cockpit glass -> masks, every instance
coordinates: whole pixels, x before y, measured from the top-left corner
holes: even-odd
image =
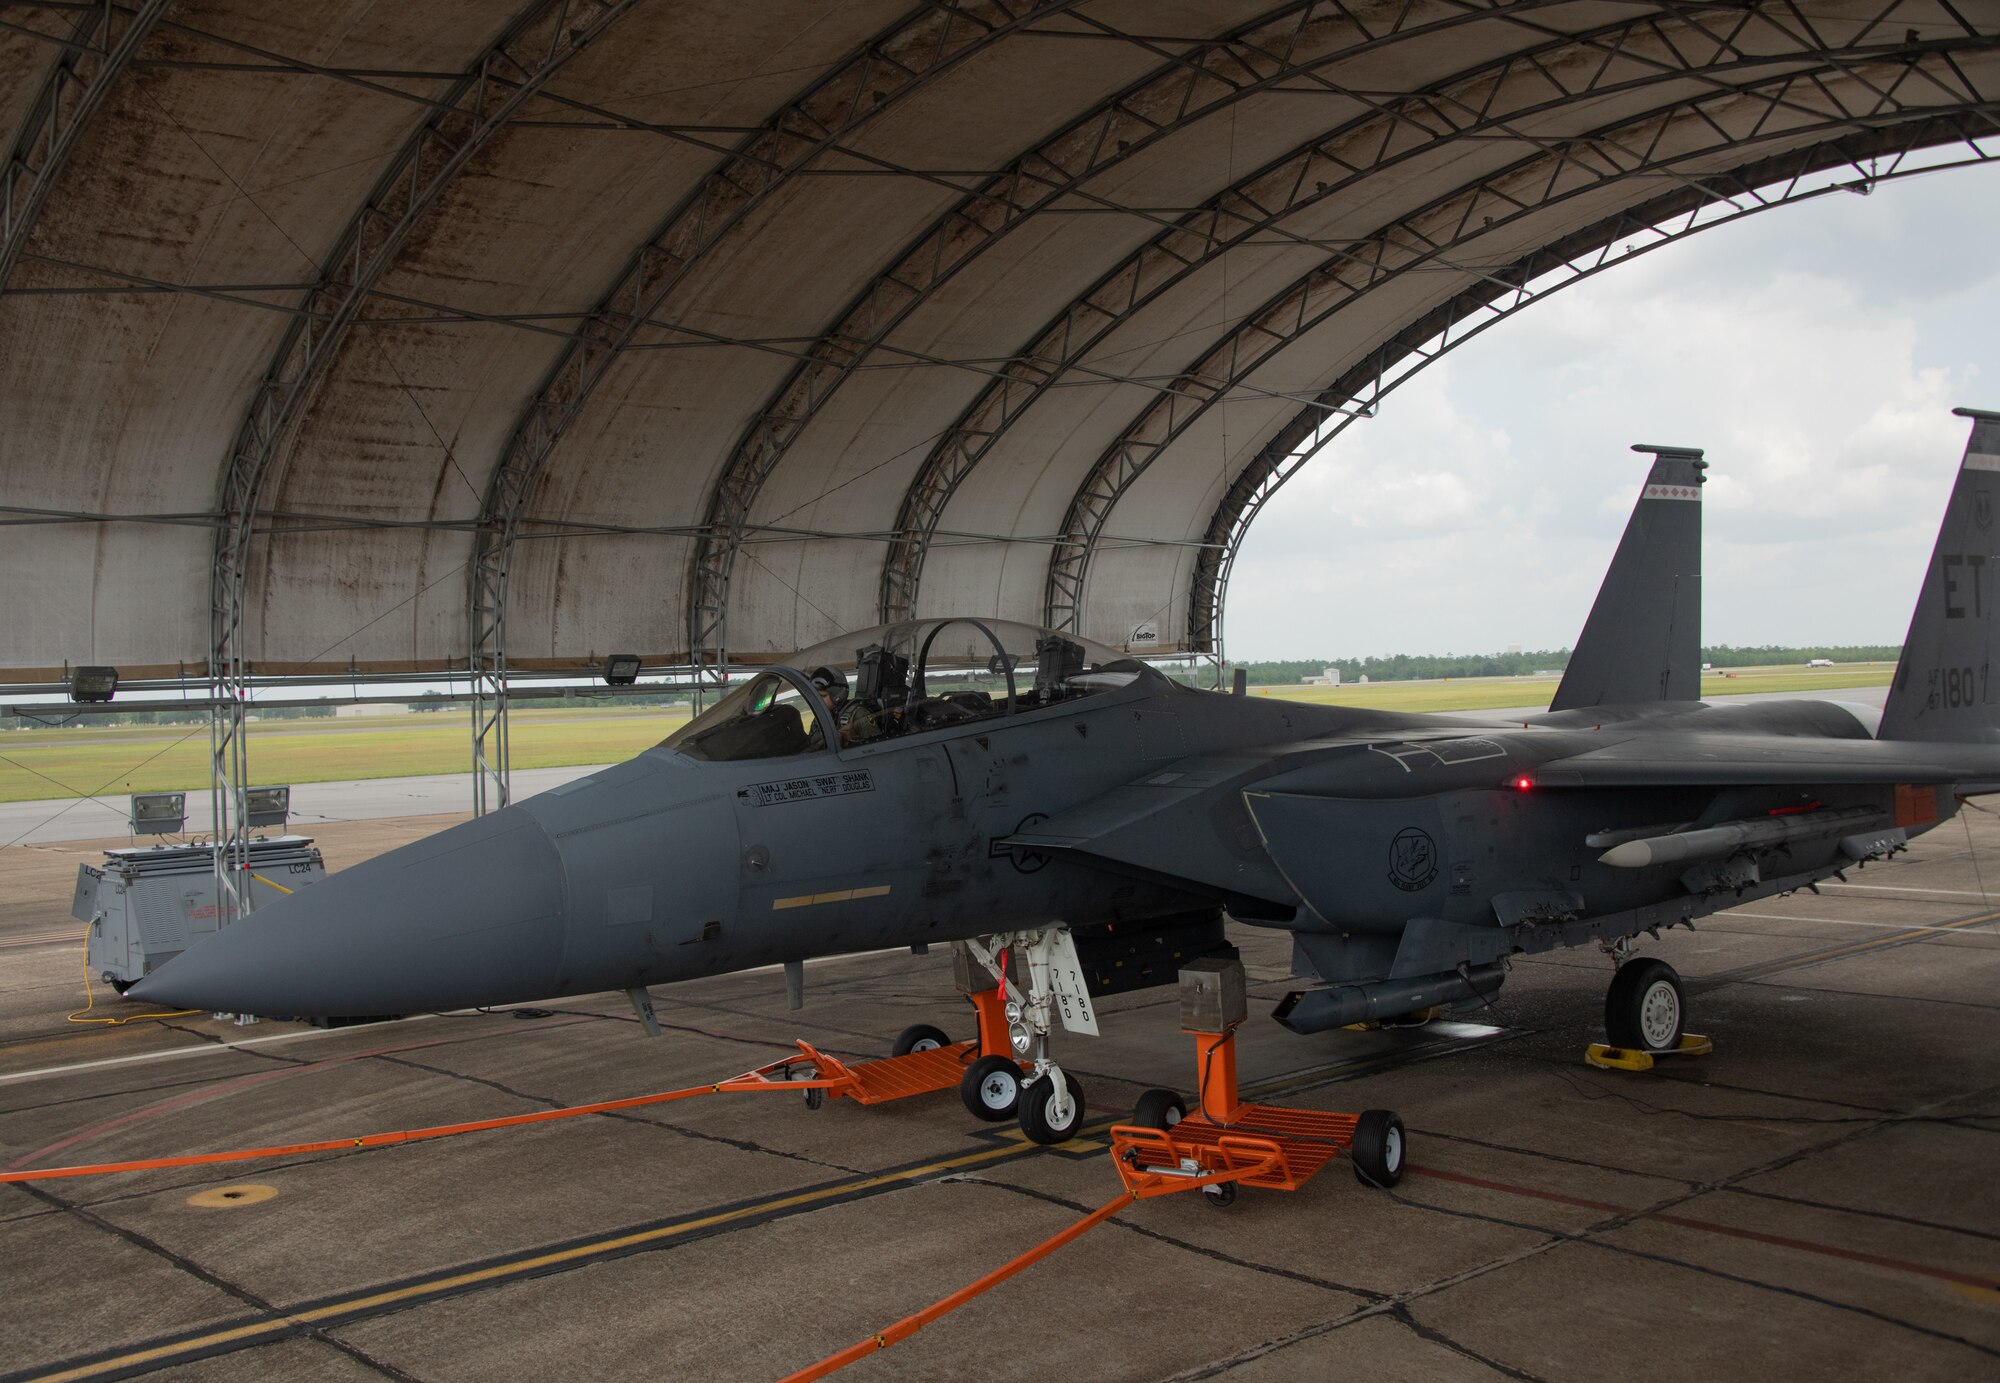
[[[1123,654],[1087,640],[1012,621],[962,618],[909,621],[861,630],[804,650],[788,664],[812,683],[829,708],[843,748],[1041,709],[1127,686],[1152,672]],[[737,690],[664,742],[666,747],[706,759],[772,757],[780,753],[804,753],[820,746],[777,750],[762,747],[768,742],[799,743],[798,735],[782,736],[761,721],[753,692],[777,674],[765,673]],[[804,721],[807,740],[818,740],[808,706]]]
[[[765,672],[732,691],[717,704],[676,731],[662,745],[693,758],[711,761],[728,761],[781,758],[822,751],[828,747],[808,696],[793,681],[776,672]]]

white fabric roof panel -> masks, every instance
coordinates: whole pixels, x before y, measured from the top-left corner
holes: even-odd
[[[207,664],[218,533],[249,525],[241,652],[260,669],[462,667],[473,652],[467,573],[482,555],[505,572],[507,657],[517,665],[573,666],[610,651],[761,660],[882,617],[882,601],[1063,624],[1112,644],[1157,621],[1162,648],[1212,644],[1218,534],[1233,535],[1320,392],[1501,291],[1494,274],[1556,245],[1611,244],[1629,207],[1735,195],[1737,169],[1768,180],[1922,150],[2000,151],[2000,18],[1930,0],[1817,0],[1687,10],[1671,4],[1142,3],[1138,0],[771,0],[468,0],[419,6],[167,3],[120,62],[75,37],[77,12],[14,10],[0,42],[0,109],[21,215],[0,228],[0,579],[17,598],[0,666],[29,677],[71,661],[160,670]],[[62,149],[37,143],[32,101],[67,52],[69,91],[100,98]],[[252,514],[225,481],[237,448],[260,482]],[[378,262],[327,261],[355,226]],[[1051,561],[1081,582],[1080,601],[1052,600]],[[382,182],[431,121],[411,179]],[[503,41],[485,86],[455,85]]]

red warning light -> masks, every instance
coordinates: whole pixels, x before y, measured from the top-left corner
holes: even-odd
[[[1513,779],[1513,785],[1517,790],[1524,791],[1528,791],[1533,786],[1533,782],[1531,778],[1525,775],[1521,775]]]

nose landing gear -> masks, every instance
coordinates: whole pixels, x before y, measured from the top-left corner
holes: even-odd
[[[1006,1058],[986,1058],[967,1069],[960,1091],[968,1109],[978,1118],[996,1122],[1014,1113],[1026,1138],[1048,1146],[1069,1140],[1081,1126],[1085,1107],[1082,1086],[1050,1057],[1048,1038],[1057,1021],[1068,1030],[1095,1036],[1098,1030],[1085,978],[1067,927],[1058,924],[1028,932],[998,934],[964,942],[964,955],[984,968],[1003,992],[1013,1058],[1030,1065],[1025,1073]],[[1025,960],[1024,991],[1007,974],[1007,956],[1017,949]],[[1008,1098],[1008,1081],[1015,1082],[1015,1098]]]

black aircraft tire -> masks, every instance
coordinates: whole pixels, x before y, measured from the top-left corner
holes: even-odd
[[[1629,961],[1618,968],[1608,988],[1605,1001],[1605,1026],[1609,1044],[1616,1048],[1646,1052],[1670,1051],[1678,1046],[1683,1032],[1686,1007],[1685,993],[1677,972],[1666,962],[1650,957]]]
[[[985,1122],[1000,1122],[1015,1116],[1021,1092],[1020,1070],[1015,1062],[1004,1056],[989,1056],[980,1059],[968,1067],[960,1083],[961,1098],[969,1112]]]
[[[1364,1112],[1359,1118],[1350,1151],[1357,1180],[1368,1186],[1387,1189],[1399,1183],[1404,1174],[1407,1150],[1407,1137],[1401,1119],[1393,1112],[1379,1109]]]
[[[1055,1089],[1049,1077],[1045,1076],[1030,1082],[1022,1089],[1018,1113],[1021,1127],[1027,1138],[1037,1144],[1054,1145],[1067,1141],[1081,1127],[1084,1117],[1083,1090],[1075,1078],[1064,1073],[1070,1108],[1068,1120],[1060,1125],[1055,1122],[1050,1110]]]
[[[1186,1116],[1186,1106],[1181,1096],[1172,1090],[1156,1088],[1143,1092],[1136,1103],[1131,1122],[1135,1126],[1160,1130],[1171,1129]]]
[[[920,1024],[905,1028],[897,1037],[892,1046],[892,1055],[900,1057],[914,1052],[932,1050],[951,1045],[947,1034],[935,1026]]]

